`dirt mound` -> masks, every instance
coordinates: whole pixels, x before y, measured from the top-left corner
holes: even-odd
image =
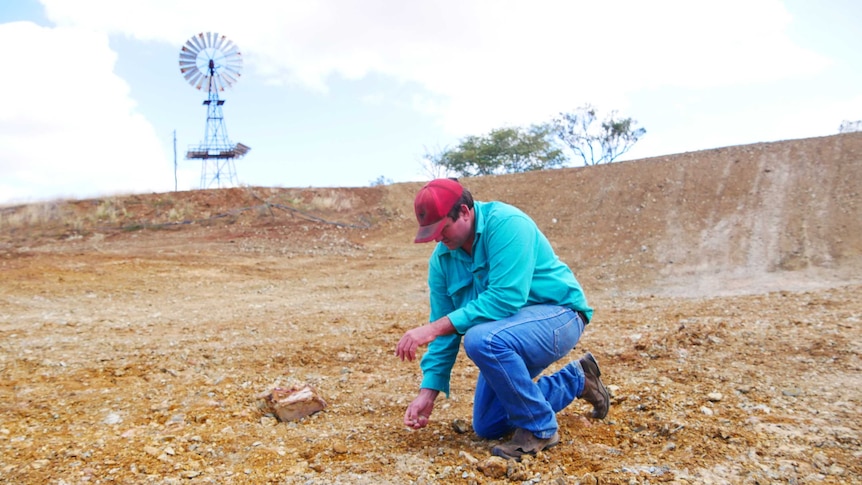
[[[545,483],[860,483],[860,347],[862,244],[862,133],[734,147],[601,166],[461,180],[479,200],[504,200],[524,208],[545,231],[561,258],[572,266],[597,312],[576,352],[593,351],[614,394],[608,419],[588,421],[579,402],[559,414],[562,444],[524,463],[487,475],[490,446],[461,424],[469,419],[476,368],[462,357],[453,371],[452,399],[438,401],[431,427],[414,433],[403,428],[400,419],[420,380],[418,365],[398,362],[392,355],[402,332],[427,320],[426,263],[431,246],[411,244],[415,228],[411,202],[420,182],[365,188],[246,188],[124,196],[0,208],[0,483],[498,483],[502,481]],[[326,410],[296,423],[279,423],[261,412],[254,395],[293,380],[311,383],[329,404]]]

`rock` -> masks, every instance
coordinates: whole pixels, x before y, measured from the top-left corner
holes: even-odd
[[[462,419],[455,419],[452,423],[452,427],[455,432],[461,434],[468,432],[470,428],[468,424]]]
[[[582,476],[580,483],[583,485],[598,485],[598,480],[595,476],[590,473],[587,473]]]
[[[712,392],[707,395],[707,399],[711,402],[718,402],[722,400],[723,399],[723,395],[719,392]]]
[[[281,421],[295,421],[320,411],[327,407],[326,401],[320,397],[315,389],[307,384],[301,384],[290,388],[275,388],[270,391],[258,395],[257,397],[262,400],[262,407],[264,411],[274,414]]]
[[[530,476],[525,463],[520,463],[513,460],[509,460],[507,464],[506,477],[511,481],[519,482],[523,482],[529,480]]]
[[[122,422],[122,418],[119,414],[115,412],[111,412],[104,418],[103,423],[107,425],[111,425],[118,424]]]
[[[496,456],[492,456],[478,464],[477,469],[487,477],[497,479],[507,476],[508,468],[507,460]]]
[[[477,459],[470,454],[462,450],[462,451],[459,452],[459,457],[464,458],[469,464],[474,465],[478,463],[478,459]]]
[[[345,443],[341,442],[336,442],[332,447],[332,451],[337,454],[345,454],[348,452],[348,448]]]

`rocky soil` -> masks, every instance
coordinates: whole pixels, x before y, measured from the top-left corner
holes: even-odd
[[[480,440],[469,428],[476,368],[462,355],[454,368],[451,399],[439,399],[430,427],[412,432],[400,423],[420,380],[418,364],[397,361],[393,348],[404,331],[427,320],[426,262],[431,245],[413,245],[412,197],[420,183],[364,188],[298,189],[263,187],[121,196],[0,208],[0,482],[29,484],[130,483],[153,484],[498,483],[609,484],[686,483],[862,483],[862,216],[862,133],[728,148],[602,166],[462,180],[479,200],[506,200],[530,212],[582,283],[597,313],[572,357],[592,351],[613,394],[610,415],[600,422],[584,417],[590,408],[577,402],[560,413],[561,445],[518,464],[490,458],[493,441]],[[298,381],[314,385],[329,407],[297,422],[280,422],[260,409],[259,393]]]

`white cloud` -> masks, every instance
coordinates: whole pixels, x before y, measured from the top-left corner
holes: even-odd
[[[28,22],[0,24],[0,44],[15,47],[7,49],[5,62],[16,69],[0,78],[0,92],[5,93],[0,117],[0,197],[4,200],[38,200],[47,194],[120,192],[160,187],[156,180],[165,180],[161,149],[149,123],[136,113],[125,82],[111,73],[117,55],[108,47],[107,35],[73,28],[44,28]]]
[[[496,127],[545,121],[556,114],[591,102],[603,112],[615,109],[642,122],[650,131],[637,149],[666,150],[710,148],[713,144],[768,140],[774,132],[812,134],[812,119],[800,120],[799,112],[827,118],[853,118],[852,112],[838,116],[841,100],[823,99],[823,108],[807,105],[781,111],[760,104],[762,112],[755,112],[745,101],[727,100],[732,106],[715,113],[700,113],[676,94],[703,99],[728,88],[815,77],[829,67],[829,60],[794,43],[787,33],[793,19],[779,0],[731,0],[718,4],[680,0],[590,2],[565,0],[431,0],[411,3],[392,0],[246,1],[239,4],[222,0],[157,0],[118,2],[111,0],[42,0],[46,18],[58,27],[47,28],[28,23],[0,24],[0,40],[11,46],[9,65],[26,67],[0,79],[5,104],[0,116],[0,199],[39,197],[40,193],[88,192],[158,190],[174,177],[152,126],[138,114],[126,82],[113,73],[116,56],[108,42],[112,35],[178,47],[199,31],[216,31],[234,40],[243,52],[246,73],[265,85],[299,87],[325,94],[336,78],[395,81],[408,89],[356,91],[365,103],[398,104],[432,117],[453,137],[481,133]],[[629,102],[659,91],[667,97],[650,105],[654,111],[674,110],[680,117],[664,124],[669,132],[653,132],[649,113],[628,113]],[[761,121],[749,128],[739,119]],[[34,181],[25,192],[23,181]],[[41,140],[53,133],[50,144]]]
[[[143,1],[134,8],[112,0],[44,0],[49,18],[63,25],[76,25],[138,37],[180,43],[199,30],[213,30],[227,35],[241,46],[250,69],[271,79],[270,84],[298,84],[323,92],[331,75],[358,80],[372,71],[423,86],[435,100],[435,111],[451,133],[483,131],[504,124],[543,121],[558,112],[575,108],[587,102],[608,109],[624,109],[626,94],[655,86],[706,87],[773,80],[820,70],[827,61],[793,44],[785,34],[791,18],[779,0],[732,0],[718,4],[682,0],[583,2],[564,0],[509,1],[491,0],[453,0],[402,2],[388,0],[295,2],[245,1],[239,9],[236,3],[218,0]]]

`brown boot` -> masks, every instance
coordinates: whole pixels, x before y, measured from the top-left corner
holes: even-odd
[[[588,352],[579,362],[585,374],[585,378],[583,391],[579,398],[583,399],[593,405],[592,418],[601,419],[605,418],[609,410],[609,394],[607,390],[600,379],[601,373],[597,362],[591,353]]]
[[[542,439],[537,437],[531,432],[522,428],[517,428],[510,441],[496,446],[492,448],[492,454],[496,456],[519,461],[524,454],[529,454],[533,455],[540,451],[553,447],[559,443],[559,433],[555,431],[554,435],[547,439]]]

